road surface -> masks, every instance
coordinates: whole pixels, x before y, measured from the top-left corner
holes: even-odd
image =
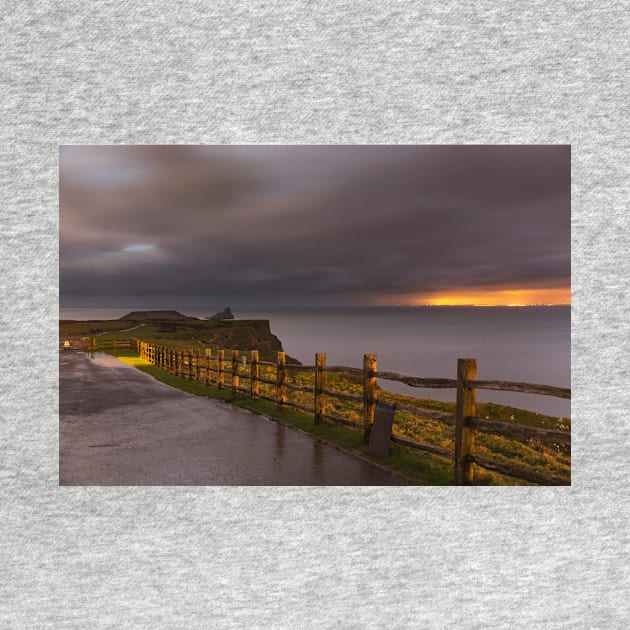
[[[60,359],[60,485],[406,485],[405,481],[378,468],[265,418],[219,401],[193,395],[168,386],[108,355],[101,353],[90,354],[74,351],[61,351]]]

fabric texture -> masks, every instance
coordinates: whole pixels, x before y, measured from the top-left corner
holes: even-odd
[[[7,628],[600,628],[628,627],[628,448],[628,238],[628,38],[630,15],[627,2],[532,2],[528,3],[358,2],[55,2],[3,2],[1,50],[2,181],[2,378],[0,627]],[[573,342],[573,483],[571,488],[222,488],[204,487],[70,488],[58,486],[58,375],[57,352],[58,284],[58,145],[75,143],[182,144],[442,143],[572,144]]]

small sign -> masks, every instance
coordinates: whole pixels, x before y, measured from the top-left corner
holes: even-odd
[[[376,455],[385,457],[389,454],[389,450],[393,423],[396,405],[381,401],[378,401],[376,407],[374,418],[370,433],[368,448],[369,452]]]

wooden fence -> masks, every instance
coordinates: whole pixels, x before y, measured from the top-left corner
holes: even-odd
[[[454,451],[394,434],[390,436],[392,442],[453,460],[455,481],[460,485],[469,485],[473,483],[474,466],[542,485],[570,485],[570,480],[550,476],[517,466],[485,459],[475,454],[475,435],[476,431],[518,439],[534,439],[544,443],[571,445],[571,431],[560,431],[477,417],[475,407],[476,391],[481,389],[518,392],[570,399],[571,389],[521,382],[477,380],[477,359],[457,359],[457,379],[433,378],[421,378],[392,372],[378,371],[376,354],[365,354],[362,368],[342,366],[326,366],[326,354],[317,353],[314,365],[287,364],[285,352],[278,352],[276,362],[260,361],[258,351],[249,351],[249,363],[246,355],[232,349],[226,358],[225,351],[206,348],[203,353],[189,349],[161,346],[131,338],[129,346],[147,361],[174,375],[206,384],[216,384],[219,389],[228,388],[234,393],[241,392],[253,399],[261,399],[273,402],[280,408],[289,407],[313,415],[315,425],[324,420],[343,425],[362,428],[366,442],[373,422],[378,400],[377,379],[394,381],[418,388],[450,388],[456,390],[456,414],[397,403],[396,410],[407,412],[419,417],[440,421],[455,426]],[[343,417],[326,413],[326,402],[329,397],[359,403],[362,409],[362,422],[358,423]],[[362,393],[358,394],[333,390],[327,387],[327,374],[340,373],[361,377]],[[314,373],[314,387],[287,382],[286,376],[289,371]],[[287,389],[313,394],[313,407],[288,400]],[[260,367],[272,368],[276,374],[274,380],[261,376]],[[274,397],[263,394],[260,389],[260,383],[272,386],[275,392]],[[243,387],[241,380],[249,381],[249,386]]]
[[[107,349],[132,349],[132,344],[130,338],[116,339],[102,339],[98,337],[90,337],[89,340],[88,350]]]

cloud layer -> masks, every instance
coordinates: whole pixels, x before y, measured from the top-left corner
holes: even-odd
[[[234,306],[315,305],[420,302],[435,294],[513,289],[552,289],[570,286],[570,149],[563,146],[315,146],[311,147],[67,146],[60,149],[60,250],[62,305],[193,305],[202,307],[228,303]]]

